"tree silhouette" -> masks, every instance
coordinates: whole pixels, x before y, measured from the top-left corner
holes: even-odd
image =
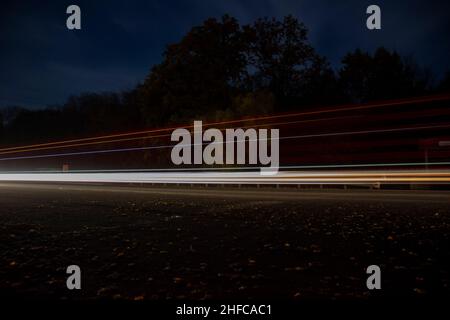
[[[292,16],[287,16],[281,21],[266,18],[257,20],[253,25],[244,28],[250,39],[250,56],[249,60],[252,66],[256,70],[252,78],[254,88],[268,90],[274,94],[278,104],[282,109],[297,105],[311,100],[315,93],[328,86],[333,86],[334,78],[333,73],[325,59],[320,57],[309,43],[307,37],[308,31],[305,25]]]
[[[86,93],[70,97],[64,105],[33,111],[20,108],[7,108],[3,110],[0,125],[4,127],[0,136],[3,144],[39,141],[57,138],[88,136],[94,134],[136,129],[146,126],[159,126],[174,122],[185,122],[197,119],[211,119],[220,120],[252,115],[264,114],[308,106],[334,104],[342,102],[365,102],[375,100],[409,97],[434,91],[450,92],[450,72],[446,75],[437,87],[431,88],[426,74],[410,59],[403,58],[397,53],[380,47],[372,55],[358,49],[344,56],[340,70],[336,74],[325,58],[318,55],[308,40],[308,31],[305,25],[292,16],[288,16],[281,20],[264,18],[242,27],[235,18],[225,15],[220,19],[208,18],[202,25],[194,27],[177,43],[169,45],[164,53],[162,62],[154,66],[143,82],[134,89],[123,93]]]
[[[272,111],[275,105],[278,111],[308,103],[322,103],[331,100],[336,101],[337,94],[337,82],[333,72],[324,58],[320,57],[308,42],[306,27],[294,17],[288,16],[281,21],[267,18],[257,20],[255,23],[241,27],[236,19],[226,15],[220,20],[208,19],[201,26],[192,28],[180,42],[167,47],[162,63],[155,66],[142,84],[137,89],[137,100],[146,121],[150,126],[173,121],[180,121],[208,115],[223,116],[256,111],[255,107],[251,105],[265,95],[269,98],[270,102],[264,104],[263,112]],[[241,102],[246,105],[240,107]]]
[[[233,94],[239,90],[245,77],[247,63],[245,53],[246,42],[237,20],[228,16],[224,16],[221,21],[214,19],[208,19],[201,26],[193,28],[179,43],[168,46],[162,63],[154,67],[142,85],[138,87],[139,104],[148,124],[158,124],[170,121],[179,121],[208,113],[215,110],[223,110],[231,104]]]
[[[342,60],[343,66],[339,73],[340,77],[340,82],[345,93],[352,101],[359,102],[363,102],[382,99],[391,99],[417,95],[426,93],[428,83],[426,78],[421,76],[419,71],[415,64],[411,62],[401,58],[399,54],[395,52],[390,52],[386,49],[381,47],[377,49],[373,56],[358,49],[353,52],[346,55]]]

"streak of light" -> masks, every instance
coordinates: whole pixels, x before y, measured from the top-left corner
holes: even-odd
[[[450,184],[450,170],[410,170],[408,171],[361,171],[343,172],[339,171],[325,172],[282,171],[272,176],[264,176],[257,172],[191,172],[177,173],[173,172],[157,173],[142,172],[114,173],[54,173],[0,174],[0,181],[5,182],[59,182],[82,183],[140,183],[144,184],[153,183],[178,184],[360,184],[399,183],[430,184],[441,183]]]
[[[417,98],[401,99],[355,106],[344,106],[328,109],[304,112],[300,112],[284,114],[256,117],[250,117],[241,119],[224,121],[207,123],[203,124],[204,127],[218,125],[230,124],[248,121],[256,121],[298,116],[322,114],[327,113],[363,110],[389,106],[395,106],[409,104],[415,104],[427,102],[441,101],[450,100],[450,95],[438,95],[436,96],[430,96]],[[194,125],[189,125],[185,126],[180,126],[154,129],[125,133],[105,135],[93,137],[52,142],[5,148],[0,149],[0,152],[25,149],[37,147],[51,146],[63,144],[96,140],[121,137],[139,135],[174,130],[181,127],[188,128],[192,128]]]
[[[172,134],[163,134],[161,135],[153,135],[140,137],[128,138],[117,139],[102,141],[89,142],[73,144],[67,144],[58,146],[54,146],[34,148],[25,149],[0,152],[0,155],[21,153],[38,151],[43,150],[59,149],[63,149],[71,147],[77,147],[104,144],[142,140],[159,138],[168,137]],[[334,120],[338,120],[352,118],[356,118],[360,116],[348,116],[344,117],[334,117],[318,119],[304,120],[283,122],[266,124],[258,124],[239,127],[244,129],[247,128],[256,128],[268,126],[275,126],[305,123],[325,121]]]
[[[124,152],[128,152],[149,150],[171,148],[176,145],[161,145],[159,146],[141,147],[103,150],[87,151],[63,153],[28,156],[13,157],[5,158],[0,158],[0,161],[6,161],[32,159],[45,158],[72,156],[83,155],[100,154]],[[397,132],[432,129],[445,128],[450,127],[450,123],[445,125],[441,125],[423,126],[400,128],[386,129],[372,130],[354,131],[318,134],[303,135],[280,137],[279,140],[314,138],[320,137],[339,136],[350,135],[367,134],[380,133]],[[201,143],[203,144],[199,144],[179,145],[184,147],[209,144],[211,143]],[[250,139],[248,140],[241,140],[235,142],[257,141],[261,139]],[[228,143],[225,141],[221,142],[212,142],[212,144],[217,143]],[[273,140],[270,138],[266,140]]]
[[[86,170],[72,170],[68,171],[52,170],[16,171],[8,171],[0,172],[0,174],[8,173],[9,174],[47,173],[115,173],[138,172],[175,172],[210,171],[243,171],[260,170],[261,167],[252,166],[250,167],[200,167],[168,168],[142,169],[143,168],[129,169],[108,169]],[[323,165],[281,166],[278,168],[281,170],[296,170],[301,169],[305,170],[314,169],[335,169],[358,168],[397,167],[401,167],[446,166],[450,165],[450,162],[405,162],[403,163],[377,163],[355,164],[333,164]]]

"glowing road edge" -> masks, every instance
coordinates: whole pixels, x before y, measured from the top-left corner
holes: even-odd
[[[271,176],[261,176],[259,172],[220,172],[216,171],[198,172],[98,172],[34,173],[0,173],[0,182],[39,182],[92,183],[126,183],[149,184],[246,184],[369,184],[392,183],[437,184],[450,184],[450,170],[429,169],[427,170],[394,170],[390,171],[362,170],[340,171],[281,171]]]

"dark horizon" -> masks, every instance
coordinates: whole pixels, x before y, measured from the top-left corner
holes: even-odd
[[[76,2],[82,8],[82,31],[68,31],[65,26],[65,8],[73,2],[65,1],[56,4],[46,1],[26,3],[6,2],[0,16],[2,49],[0,53],[0,67],[3,71],[0,76],[0,107],[16,105],[36,109],[64,103],[69,96],[87,92],[122,91],[131,89],[144,80],[152,66],[160,62],[166,45],[179,41],[186,32],[210,17],[220,18],[225,13],[237,18],[241,25],[253,22],[257,18],[266,16],[279,18],[291,14],[303,22],[309,30],[309,40],[319,54],[326,57],[336,71],[345,54],[358,48],[372,53],[379,45],[398,52],[403,56],[411,57],[422,67],[431,70],[438,80],[450,67],[448,57],[450,46],[447,40],[450,23],[446,17],[450,4],[444,1],[407,1],[398,1],[391,3],[384,1],[375,2],[382,8],[383,28],[378,31],[368,31],[365,27],[365,9],[370,3],[366,1],[354,1],[339,4],[329,1],[299,2],[290,1],[250,1],[243,4],[236,1],[218,1],[214,3],[199,0],[188,4],[181,1],[169,4],[161,1],[135,1],[124,3],[117,1]]]

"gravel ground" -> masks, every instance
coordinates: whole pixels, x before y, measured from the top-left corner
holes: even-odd
[[[342,196],[330,197],[326,191],[321,192],[296,191],[299,196],[277,197],[284,191],[270,192],[265,197],[245,196],[245,190],[239,191],[240,197],[227,196],[227,190],[216,191],[216,195],[207,196],[204,188],[190,190],[198,196],[184,195],[181,189],[164,195],[164,189],[158,193],[132,192],[107,186],[103,192],[94,192],[91,187],[29,186],[1,185],[0,193],[0,296],[36,299],[118,299],[135,300],[158,299],[298,299],[307,298],[366,299],[374,296],[391,297],[450,295],[450,209],[448,197],[437,198],[428,190],[420,201],[387,191],[379,193],[379,197],[366,199],[356,191],[337,191]],[[382,290],[369,292],[366,287],[366,267],[372,264],[380,265],[382,272]],[[82,290],[66,290],[66,267],[72,264],[80,265],[82,272]],[[431,201],[426,201],[429,192]]]

